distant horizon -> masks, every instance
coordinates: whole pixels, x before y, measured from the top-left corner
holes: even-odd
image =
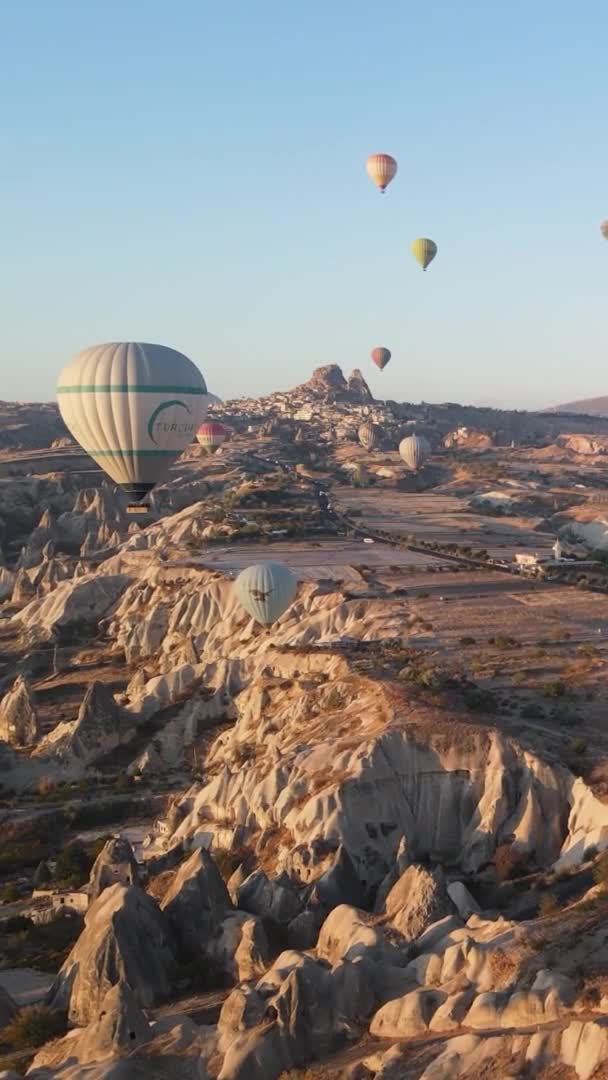
[[[588,413],[583,410],[577,412],[566,406],[578,404],[575,401],[535,408],[531,407],[500,405],[452,399],[438,399],[432,400],[423,398],[419,400],[374,396],[374,402],[394,401],[397,405],[410,405],[417,407],[428,405],[434,407],[453,405],[463,408],[485,409],[494,411],[539,413],[564,411],[581,416],[592,416],[601,414]],[[288,387],[278,387],[274,390],[263,392],[258,395],[244,394],[239,397],[222,397],[221,404],[266,397],[274,393],[288,393],[305,384],[308,380],[299,383]],[[57,398],[41,399],[37,400],[21,398],[10,399],[0,398],[1,403],[9,405],[57,405]],[[608,395],[599,394],[594,397],[579,399],[581,404],[591,404],[595,401],[608,400]],[[367,383],[364,372],[354,367],[351,372],[343,370],[341,365],[336,365],[341,368],[343,374],[347,379],[354,371],[360,371]],[[317,367],[323,367],[328,365],[317,365]],[[312,368],[313,373],[318,368]],[[608,404],[606,414],[608,417]]]
[[[116,339],[160,341],[183,352],[199,365],[211,390],[226,399],[260,395],[305,381],[311,357],[363,370],[374,394],[395,400],[468,400],[494,408],[545,409],[554,401],[586,400],[603,381],[607,343],[608,246],[598,226],[608,216],[604,41],[608,9],[597,0],[575,10],[563,0],[532,5],[516,0],[506,8],[473,0],[457,6],[434,0],[422,6],[389,0],[375,9],[359,0],[292,7],[270,0],[260,7],[238,0],[229,8],[187,0],[171,8],[154,0],[86,6],[62,0],[52,5],[8,5],[2,22],[0,224],[5,258],[0,265],[4,331],[2,398],[52,400],[59,371],[74,354],[94,343]],[[377,150],[395,155],[399,171],[381,196],[365,172],[366,157]],[[424,274],[409,251],[420,235],[435,240],[439,254]],[[371,348],[388,345],[394,357],[381,376],[370,362]]]

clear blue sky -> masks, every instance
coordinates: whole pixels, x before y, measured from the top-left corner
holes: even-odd
[[[123,339],[158,341],[180,349],[198,362],[211,390],[227,398],[294,386],[324,362],[363,368],[376,395],[401,400],[456,401],[525,407],[608,393],[608,245],[599,235],[599,221],[608,215],[607,73],[608,7],[604,0],[383,0],[96,0],[5,0],[0,6],[0,283],[2,337],[0,399],[51,399],[57,371],[76,350],[101,341]],[[387,151],[399,159],[399,173],[385,197],[378,194],[363,169],[368,152]],[[440,255],[424,275],[409,254],[410,240],[421,234],[437,240]],[[381,377],[369,360],[369,349],[379,343],[391,347],[394,359]]]

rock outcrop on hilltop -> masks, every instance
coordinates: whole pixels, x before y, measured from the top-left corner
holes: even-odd
[[[308,395],[324,400],[332,401],[348,401],[352,403],[365,404],[372,403],[374,399],[362,374],[359,369],[354,370],[347,382],[339,365],[330,364],[315,369],[310,380],[295,389],[292,393]]]
[[[23,747],[36,744],[40,733],[35,703],[29,683],[21,674],[16,680],[12,688],[0,702],[0,738],[10,745]]]

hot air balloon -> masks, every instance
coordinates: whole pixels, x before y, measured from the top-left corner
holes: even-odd
[[[366,170],[368,175],[380,190],[383,194],[388,185],[393,179],[397,172],[397,162],[393,157],[387,154],[380,153],[371,155],[367,158],[366,165]]]
[[[431,452],[431,448],[428,440],[421,436],[415,435],[411,435],[400,441],[399,448],[399,453],[403,461],[411,470],[416,471],[425,463]]]
[[[364,422],[358,429],[358,437],[361,444],[368,452],[372,452],[377,440],[377,434],[375,426],[372,422]]]
[[[243,570],[238,576],[234,584],[234,588],[239,602],[251,617],[258,622],[267,625],[273,623],[285,612],[292,602],[297,590],[297,580],[293,573],[284,564],[268,561],[253,565]]]
[[[196,437],[199,444],[211,454],[215,452],[226,440],[228,433],[225,427],[220,423],[216,421],[205,421],[198,429]]]
[[[437,246],[433,240],[426,238],[416,238],[411,245],[411,251],[417,261],[425,272],[431,262],[435,257],[437,253]]]
[[[58,405],[64,422],[78,443],[120,487],[139,502],[158,482],[166,477],[170,466],[191,442],[206,412],[206,384],[199,370],[185,355],[163,345],[131,342],[114,342],[90,347],[76,355],[61,371],[57,388]]]
[[[384,347],[377,347],[372,350],[371,355],[372,360],[377,367],[382,371],[391,359],[391,354],[390,350]]]
[[[603,237],[608,240],[608,218],[601,223],[600,228]]]

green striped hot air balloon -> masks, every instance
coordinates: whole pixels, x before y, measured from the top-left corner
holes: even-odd
[[[425,272],[431,262],[435,257],[438,251],[437,246],[434,241],[428,238],[416,238],[411,245],[411,251],[417,261]]]
[[[78,443],[120,487],[137,500],[141,500],[158,482],[166,477],[170,466],[192,441],[207,409],[207,388],[200,370],[184,355],[171,348],[155,344],[127,342],[114,342],[88,348],[76,355],[61,371],[57,388],[58,405],[64,422]]]
[[[266,561],[247,567],[239,574],[234,584],[236,595],[241,605],[252,618],[259,623],[268,625],[276,621],[287,609],[291,604],[297,591],[297,579],[288,567],[278,562]]]

